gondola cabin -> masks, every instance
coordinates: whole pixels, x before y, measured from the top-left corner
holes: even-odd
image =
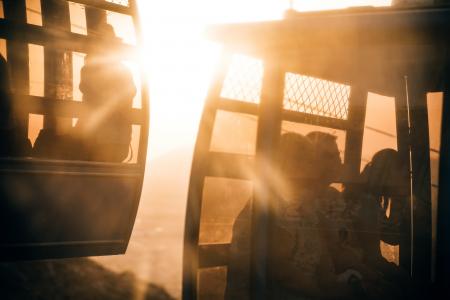
[[[135,0],[116,1],[5,0],[0,2],[1,97],[0,103],[0,256],[2,261],[114,254],[124,253],[127,247],[137,210],[142,186],[146,157],[148,126],[148,92],[138,60],[137,46],[140,42],[139,20]]]
[[[407,299],[432,297],[431,292],[442,292],[449,281],[449,178],[450,40],[450,8],[444,6],[423,8],[360,8],[308,13],[288,11],[282,21],[213,26],[207,32],[209,38],[223,45],[223,53],[204,108],[193,161],[186,216],[183,287],[183,299]]]

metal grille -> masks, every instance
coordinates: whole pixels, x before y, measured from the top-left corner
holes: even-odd
[[[258,103],[260,99],[262,85],[263,67],[262,61],[257,59],[241,55],[234,55],[224,82],[220,96],[224,98],[243,101],[247,102]]]
[[[340,119],[347,119],[350,91],[350,86],[302,75],[290,73],[286,73],[285,79],[284,100],[284,109],[316,115]]]
[[[106,0],[104,1],[108,2],[124,6],[129,6],[129,0]]]

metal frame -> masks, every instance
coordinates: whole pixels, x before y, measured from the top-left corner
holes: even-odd
[[[140,22],[136,4],[134,0],[129,0],[129,7],[98,0],[72,1],[77,3],[84,4],[87,8],[105,10],[128,15],[132,17],[137,37],[137,46],[132,46],[124,43],[107,41],[95,36],[78,34],[70,32],[70,27],[61,28],[58,23],[54,26],[43,20],[43,26],[27,24],[25,0],[4,0],[5,19],[0,19],[0,38],[7,39],[8,55],[8,63],[11,68],[13,77],[11,81],[15,83],[13,96],[16,106],[20,108],[22,135],[27,136],[28,113],[33,113],[63,117],[79,117],[86,113],[85,105],[81,102],[68,100],[62,101],[48,94],[44,97],[33,96],[29,95],[29,85],[28,44],[44,45],[44,49],[53,49],[59,51],[87,52],[97,47],[113,47],[117,49],[120,57],[131,58],[139,52],[135,49],[142,44]],[[134,223],[141,194],[146,161],[148,139],[149,109],[148,100],[149,96],[147,83],[143,66],[139,64],[141,80],[141,109],[131,109],[132,117],[132,123],[140,125],[140,132],[137,164],[106,163],[77,161],[65,161],[41,159],[17,158],[0,158],[0,174],[35,174],[85,177],[126,178],[133,180],[135,188],[132,204],[131,213],[128,217],[130,221],[123,240],[81,242],[77,241],[60,243],[25,244],[12,246],[0,245],[2,259],[30,259],[47,257],[51,258],[92,255],[115,254],[124,253],[129,241]],[[52,0],[44,3],[51,5],[42,7],[44,20],[45,11],[50,12],[53,7],[66,7],[67,0]],[[29,249],[30,245],[34,247],[31,255]],[[56,58],[46,56],[46,61]]]
[[[436,293],[436,296],[450,294],[450,288],[448,284],[450,280],[450,259],[449,255],[450,251],[450,236],[448,232],[450,228],[450,218],[448,217],[450,214],[450,183],[450,156],[441,154],[448,154],[450,150],[450,67],[450,63],[446,67],[446,78],[444,78],[444,96],[442,118],[441,145],[440,153],[441,153],[439,172],[439,190],[437,223],[436,268],[436,285],[440,293]]]
[[[264,174],[279,132],[280,120],[285,120],[329,127],[346,131],[346,152],[344,162],[347,167],[346,180],[351,180],[359,171],[367,96],[368,91],[395,97],[399,153],[406,158],[412,152],[412,166],[415,203],[411,205],[413,222],[420,225],[412,227],[407,225],[403,228],[404,238],[401,242],[400,264],[412,273],[418,282],[430,284],[431,276],[431,205],[429,164],[425,159],[429,146],[417,137],[428,136],[426,102],[425,93],[442,90],[447,85],[436,83],[432,72],[438,72],[441,65],[448,65],[449,56],[441,51],[450,45],[448,38],[450,7],[424,9],[378,9],[297,14],[290,16],[287,20],[262,23],[214,26],[209,31],[209,37],[226,45],[224,57],[206,101],[193,160],[186,216],[183,285],[183,299],[197,299],[197,269],[205,267],[223,266],[227,264],[228,244],[214,245],[198,245],[198,239],[201,211],[203,181],[205,176],[215,176],[261,180],[256,174]],[[277,75],[280,71],[298,73],[352,85],[348,121],[283,110],[278,102],[283,100],[278,91],[284,79]],[[258,131],[256,157],[246,158],[241,155],[208,152],[216,110],[221,110],[258,115]],[[230,53],[240,53],[263,59],[267,63],[277,63],[265,66],[261,99],[259,104],[220,98],[220,92],[230,58]],[[271,190],[255,190],[255,197],[252,248],[257,250],[252,257],[252,299],[263,299],[267,297],[267,272],[265,252],[267,241],[264,234],[253,234],[264,230],[270,222],[268,209]],[[446,113],[448,109],[448,95],[446,91],[442,137],[441,153],[445,153],[447,145]],[[439,199],[448,198],[442,190],[445,185],[447,161],[441,161]],[[251,176],[240,174],[239,161],[249,161],[254,171]],[[443,220],[448,214],[442,213],[439,220],[441,233],[447,230],[448,221]],[[339,36],[333,39],[326,38],[331,27],[340,28]],[[343,57],[330,68],[320,69],[316,65],[329,65],[336,56]],[[391,37],[384,32],[390,28],[398,29],[399,36]],[[392,74],[380,73],[380,69],[391,65]],[[405,76],[409,77],[410,83],[408,90],[399,87],[405,86]],[[437,258],[447,263],[446,251]],[[407,102],[419,109],[409,109]],[[332,57],[325,56],[326,52],[333,52]],[[448,268],[440,270],[448,276]],[[383,57],[391,57],[385,62],[381,61]],[[443,210],[448,211],[446,204],[442,204]],[[444,239],[444,244],[447,250],[448,241]],[[360,73],[368,76],[361,79]],[[405,216],[406,221],[410,220],[409,216]],[[410,252],[411,246],[416,250]]]

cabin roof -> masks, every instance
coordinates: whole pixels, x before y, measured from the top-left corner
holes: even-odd
[[[272,62],[285,70],[352,85],[356,84],[366,87],[371,91],[389,95],[396,95],[400,80],[407,76],[424,79],[428,78],[430,82],[425,83],[427,91],[439,90],[435,79],[450,60],[449,50],[450,42],[450,6],[417,9],[379,8],[370,7],[309,13],[287,12],[284,20],[263,22],[220,25],[210,26],[206,33],[209,39],[221,43],[231,51],[261,58],[268,62]]]

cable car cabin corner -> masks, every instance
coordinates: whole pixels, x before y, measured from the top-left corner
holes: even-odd
[[[71,1],[49,0],[43,1],[5,0],[1,3],[0,34],[0,89],[0,222],[1,228],[0,257],[2,261],[86,256],[124,253],[127,247],[137,210],[141,191],[145,166],[148,128],[148,96],[146,84],[136,59],[139,42],[139,23],[135,1]]]
[[[449,51],[450,8],[444,6],[424,8],[370,8],[308,13],[290,13],[281,21],[214,26],[207,32],[211,39],[223,44],[223,54],[205,104],[193,161],[186,216],[183,285],[183,299],[424,299],[448,292],[447,283],[450,278],[448,206],[448,122],[450,70]]]

